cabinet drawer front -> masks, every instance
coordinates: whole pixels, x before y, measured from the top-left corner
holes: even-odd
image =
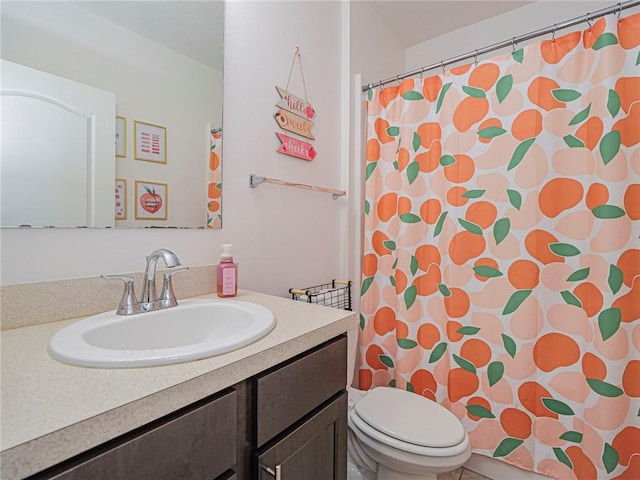
[[[347,338],[342,336],[301,357],[256,377],[255,390],[256,405],[255,420],[255,446],[260,447],[337,393],[346,387],[346,370]]]
[[[58,480],[123,480],[127,479],[146,480],[172,479],[189,480],[209,480],[218,476],[235,466],[236,460],[237,409],[235,390],[182,414],[146,431],[125,435],[120,442],[116,440],[105,445],[101,452],[90,451],[70,461],[71,465],[62,472],[58,471],[50,475],[36,475],[36,478],[52,478]]]

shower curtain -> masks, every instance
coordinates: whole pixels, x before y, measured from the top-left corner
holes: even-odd
[[[211,229],[218,229],[222,228],[222,216],[221,212],[222,194],[222,167],[221,163],[222,153],[222,130],[219,128],[210,131],[210,147],[209,162],[207,174],[207,213],[206,228]]]
[[[365,220],[358,383],[361,390],[384,384],[407,389],[443,404],[462,420],[475,452],[558,479],[640,479],[640,114],[640,14],[602,18],[585,30],[545,40],[482,62],[465,65],[429,78],[406,80],[397,85],[367,92]]]

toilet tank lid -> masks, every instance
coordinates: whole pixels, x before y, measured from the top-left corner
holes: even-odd
[[[372,390],[354,406],[355,413],[364,421],[373,428],[389,436],[399,440],[421,446],[439,448],[451,447],[460,444],[465,439],[465,433],[461,423],[456,416],[438,403],[414,393],[392,387],[377,387]]]

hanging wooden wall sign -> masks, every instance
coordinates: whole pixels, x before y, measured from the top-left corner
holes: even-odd
[[[309,143],[281,133],[276,133],[281,142],[281,144],[277,152],[303,159],[307,161],[311,161],[316,157],[317,153],[312,145]]]
[[[277,110],[274,117],[280,128],[290,133],[304,137],[310,140],[315,140],[312,130],[315,124],[311,121],[316,117],[316,112],[308,100],[300,56],[300,49],[296,47],[286,88],[275,87],[281,99],[276,104]],[[317,152],[311,143],[286,134],[276,132],[281,144],[276,152],[309,161],[317,157]],[[305,100],[287,91],[295,63],[296,57],[299,61],[303,84],[305,91]]]
[[[283,88],[276,86],[276,88],[281,98],[281,100],[275,105],[277,106],[302,117],[307,118],[310,120],[315,117],[315,111],[309,103],[302,99],[288,92]]]
[[[312,140],[316,140],[311,130],[314,127],[314,123],[291,113],[283,109],[279,109],[274,116],[281,128],[288,131],[305,137]]]

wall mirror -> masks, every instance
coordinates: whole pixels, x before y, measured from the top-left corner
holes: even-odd
[[[0,53],[3,60],[51,76],[51,82],[70,81],[72,86],[57,86],[62,98],[47,97],[35,83],[26,96],[20,87],[2,91],[2,145],[0,152],[2,190],[0,226],[154,228],[221,228],[222,216],[222,116],[224,0],[193,1],[38,1],[2,0]],[[105,121],[78,106],[65,95],[70,91],[78,92],[86,88],[111,95],[113,105],[105,110],[109,123],[107,137],[114,140],[105,147],[92,136]],[[31,108],[44,98],[47,107],[44,113]],[[99,157],[108,151],[106,161]]]

